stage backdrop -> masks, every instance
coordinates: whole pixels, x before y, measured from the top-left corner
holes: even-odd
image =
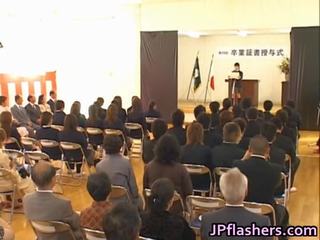
[[[148,104],[152,99],[156,102],[159,109],[162,114],[162,116],[165,120],[169,120],[171,114],[177,107],[177,63],[178,41],[178,36],[177,31],[160,31],[158,32],[141,32],[141,96],[144,108],[147,109]]]
[[[319,97],[319,70],[320,60],[319,62],[320,27],[296,27],[291,29],[291,47],[290,70],[289,95],[291,99],[295,100],[298,110],[301,114],[303,123],[302,128],[309,130],[317,130],[317,106],[320,100]]]

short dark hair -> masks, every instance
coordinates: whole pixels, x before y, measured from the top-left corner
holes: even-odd
[[[199,122],[202,126],[204,130],[206,130],[210,128],[211,118],[210,119],[210,114],[203,112],[199,114],[197,118],[197,122]]]
[[[50,163],[42,161],[39,161],[38,163],[34,165],[31,169],[31,177],[33,181],[39,188],[43,188],[47,186],[51,183],[52,179],[54,178],[56,174],[56,170],[55,169]]]
[[[15,96],[15,102],[16,102],[21,98],[23,98],[18,94],[16,95]]]
[[[260,135],[254,136],[256,137],[251,138],[249,146],[249,150],[254,154],[263,155],[267,152],[269,148],[269,144],[266,138]]]
[[[122,137],[116,134],[107,134],[104,138],[103,143],[103,147],[105,151],[106,154],[116,154],[120,152],[121,148],[123,145],[123,141]]]
[[[258,110],[254,107],[249,107],[251,108],[247,109],[246,114],[247,119],[250,120],[256,120],[258,117]]]
[[[99,172],[101,173],[94,173],[88,176],[87,185],[87,189],[91,197],[96,201],[105,201],[110,193],[111,191],[111,183],[109,178],[107,174],[103,172]]]
[[[288,100],[286,103],[286,105],[292,108],[293,110],[295,107],[295,102],[292,100]]]
[[[113,207],[111,211],[105,215],[102,223],[106,238],[109,240],[135,240],[139,234],[141,225],[141,221],[139,213],[137,207],[131,204],[122,202]]]
[[[238,140],[240,139],[241,135],[241,130],[238,124],[234,122],[229,122],[225,124],[223,128],[223,140],[227,142],[231,142],[234,143]]]
[[[205,112],[206,112],[206,108],[202,105],[197,105],[194,109],[193,111],[195,119],[196,118],[197,118],[200,113]]]
[[[275,115],[275,117],[279,118],[281,121],[284,127],[287,123],[289,118],[288,112],[282,109],[281,109],[277,111]]]
[[[43,126],[47,125],[51,122],[52,118],[52,113],[46,111],[46,112],[41,113],[41,126]]]
[[[237,62],[233,64],[235,65],[233,66],[239,66],[241,65]]]
[[[29,101],[33,98],[31,97],[35,97],[32,95],[28,95],[27,100],[27,101],[31,102]]]
[[[149,198],[149,204],[151,213],[152,212],[162,212],[166,210],[171,199],[173,198],[175,190],[174,184],[167,178],[160,178],[153,182],[151,186],[151,194]]]
[[[168,134],[164,134],[158,141],[155,147],[155,160],[163,164],[171,164],[178,161],[180,156],[180,146],[176,138],[175,137]]]
[[[185,117],[185,115],[183,111],[179,109],[177,109],[174,113],[173,111],[172,118],[172,123],[174,127],[181,127],[183,125]]]
[[[233,114],[234,113],[227,110],[224,110],[220,113],[219,118],[221,128],[222,127],[227,123],[232,121],[234,116]]]
[[[0,96],[0,105],[2,105],[7,99],[7,97],[5,96]]]
[[[270,122],[266,122],[262,125],[261,130],[261,135],[267,139],[269,141],[267,142],[272,142],[274,139],[276,135],[276,132],[277,128],[274,123]]]
[[[246,97],[242,99],[244,100],[241,101],[241,105],[244,110],[249,109],[252,105],[252,101],[250,97]]]
[[[159,139],[160,137],[166,133],[167,129],[167,125],[165,121],[161,119],[156,119],[156,120],[152,122],[151,127],[152,133],[155,139]]]
[[[279,130],[283,128],[283,124],[281,120],[277,117],[276,117],[272,119],[272,123],[276,126],[277,130]]]
[[[270,112],[273,106],[273,102],[270,100],[266,100],[265,102],[264,100],[263,106],[265,111],[266,111]]]
[[[54,93],[55,95],[55,91],[51,90],[49,93],[49,94],[51,97]]]
[[[244,132],[245,129],[247,124],[244,118],[238,117],[234,119],[233,118],[233,122],[237,123],[239,125],[241,132]]]
[[[64,109],[65,105],[64,101],[62,100],[57,100],[56,103],[56,110],[60,110]]]
[[[232,103],[230,99],[229,98],[225,98],[225,100],[224,98],[222,103],[223,109],[228,110],[232,105]]]
[[[65,116],[64,123],[64,127],[63,131],[77,131],[78,123],[78,121],[75,115],[73,114],[69,114]]]
[[[220,108],[220,103],[216,101],[212,101],[209,105],[210,111],[213,113],[218,113]]]

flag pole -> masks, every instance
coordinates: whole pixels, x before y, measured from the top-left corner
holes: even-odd
[[[193,70],[192,73],[189,85],[187,97],[187,100],[189,100],[189,97],[192,83],[193,75]],[[199,54],[199,49],[197,52],[196,58],[196,60]],[[193,69],[195,68],[196,62],[197,61],[195,61]]]
[[[207,97],[208,87],[210,79],[211,74],[211,70],[213,62],[214,54],[212,54],[212,56],[210,64],[210,68],[209,69],[207,82],[206,86],[206,90],[205,94],[204,103],[206,103]]]

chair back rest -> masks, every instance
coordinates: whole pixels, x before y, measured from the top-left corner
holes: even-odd
[[[16,145],[19,149],[20,150],[21,150],[21,146],[16,138],[12,137],[8,138],[7,138],[4,144],[7,145],[12,144],[16,144]]]
[[[1,151],[5,154],[13,161],[18,165],[21,165],[25,163],[24,154],[20,151],[13,149],[2,149]]]
[[[69,151],[78,150],[82,149],[81,145],[76,143],[66,142],[60,142],[60,146],[62,149],[63,150]]]
[[[82,127],[78,126],[77,129],[77,131],[82,133],[86,133],[86,130]]]
[[[216,167],[214,170],[214,171],[217,176],[221,176],[221,175],[226,172],[231,168],[225,167]]]
[[[63,131],[64,127],[65,126],[59,125],[51,125],[51,128],[55,129],[59,131]]]
[[[104,132],[106,135],[115,135],[123,137],[121,136],[123,136],[123,132],[121,130],[115,129],[105,129]]]
[[[156,120],[159,118],[153,117],[145,117],[146,123],[151,124]]]
[[[76,239],[71,229],[70,225],[62,222],[56,221],[30,221],[36,235],[39,233],[53,236],[60,233],[68,233],[70,240],[76,240]]]
[[[97,128],[90,127],[86,128],[86,131],[88,135],[103,135],[103,131],[102,130],[98,128]]]
[[[210,175],[210,170],[206,166],[193,164],[183,164],[190,175],[204,175],[209,173]]]
[[[96,230],[86,228],[82,229],[84,230],[86,237],[87,240],[106,240],[106,238],[104,232]]]
[[[142,126],[138,123],[131,123],[127,122],[129,123],[125,123],[125,127],[129,130],[143,130]]]
[[[124,199],[126,198],[129,202],[130,200],[130,199],[127,189],[121,186],[112,185],[111,191],[109,195],[109,200],[112,201],[118,200],[120,199]]]
[[[139,235],[139,240],[155,240],[157,239],[148,238],[140,236]]]
[[[23,146],[31,148],[37,145],[38,143],[38,141],[36,139],[28,137],[21,137],[21,142]]]
[[[50,157],[46,154],[42,152],[38,151],[26,151],[25,153],[25,157],[26,161],[29,161],[29,164],[33,165],[37,163],[42,160],[43,161],[51,162],[50,161]]]
[[[41,139],[40,141],[40,145],[45,148],[54,148],[59,147],[59,143],[57,141],[45,139]]]
[[[244,202],[244,207],[248,210],[252,212],[257,214],[269,216],[271,221],[271,224],[275,226],[276,224],[275,211],[271,204],[267,204],[251,202]]]

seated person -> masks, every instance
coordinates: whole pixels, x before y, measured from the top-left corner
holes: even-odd
[[[143,179],[143,189],[150,188],[153,182],[160,178],[167,178],[171,180],[175,186],[175,190],[179,193],[184,201],[188,195],[192,195],[193,189],[191,179],[189,174],[184,166],[180,162],[180,147],[176,139],[172,135],[164,134],[159,140],[155,148],[155,158],[145,166],[145,169]]]
[[[80,225],[80,220],[79,215],[74,212],[71,205],[70,201],[60,196],[53,195],[53,188],[56,182],[56,170],[49,162],[40,161],[31,169],[31,174],[33,182],[37,185],[37,191],[34,193],[26,195],[23,200],[24,211],[26,218],[30,221],[60,221],[69,224],[77,240],[82,240],[86,239],[82,232]],[[37,233],[38,240],[47,240],[66,239],[70,239],[68,234],[64,233],[57,233],[56,236],[47,236],[49,235]]]
[[[70,114],[74,114],[76,117],[78,121],[78,125],[83,128],[85,128],[86,121],[86,117],[82,114],[81,113],[81,103],[79,101],[75,101],[72,105],[71,107]]]
[[[39,140],[44,140],[42,139],[48,140],[52,140],[58,142],[59,142],[59,132],[57,129],[51,128],[52,120],[52,114],[49,112],[43,112],[41,115],[41,126],[36,132],[36,139]],[[51,159],[56,160],[60,160],[61,158],[61,151],[59,146],[55,147],[57,148],[48,148],[42,147],[42,151],[46,153]]]
[[[245,151],[238,146],[241,136],[241,131],[239,125],[233,122],[232,122],[225,124],[225,125],[223,129],[223,143],[220,145],[215,147],[212,151],[212,155],[213,163],[215,167],[232,167],[234,161],[240,159],[244,156],[245,152]]]
[[[136,180],[133,169],[128,159],[121,154],[120,151],[123,145],[123,140],[120,136],[116,135],[109,134],[104,137],[103,147],[105,154],[103,158],[96,166],[96,170],[99,174],[100,172],[106,173],[109,177],[112,185],[121,186],[127,189],[130,198],[133,203],[140,208],[142,208],[142,200],[139,195]]]
[[[173,127],[169,129],[168,129],[167,133],[175,137],[179,144],[181,145],[185,145],[186,141],[186,130],[183,126],[185,117],[185,115],[183,111],[179,109],[177,109],[172,115],[172,121]]]
[[[70,114],[65,116],[64,127],[63,131],[59,132],[59,141],[62,142],[66,142],[75,143],[79,144],[82,148],[87,159],[89,165],[92,165],[93,163],[90,153],[87,148],[88,146],[87,140],[84,133],[80,132],[77,129],[78,125],[77,118],[72,114]],[[82,160],[83,156],[81,151],[79,150],[63,150],[64,154],[64,160],[67,161],[71,169],[74,169],[75,162],[82,162]],[[76,164],[76,172],[79,173],[81,172],[82,164]]]
[[[289,124],[289,112],[291,115],[291,109],[289,108],[284,107],[283,109],[277,111],[275,117],[279,118],[281,120],[283,127],[282,133],[281,134],[290,138],[294,145],[296,146],[298,133],[296,125],[293,126]]]
[[[109,178],[107,174],[102,172],[100,173],[94,173],[88,176],[87,185],[87,189],[90,195],[93,199],[91,206],[81,211],[80,218],[80,223],[81,227],[96,230],[103,231],[102,224],[103,217],[111,210],[112,204],[108,201],[108,197],[111,191],[111,183]]]
[[[246,112],[247,123],[243,136],[247,138],[251,138],[255,136],[260,134],[260,126],[257,121],[258,117],[258,111],[256,108],[252,107],[250,107]]]
[[[211,113],[211,122],[210,127],[211,129],[217,127],[219,124],[219,112],[220,106],[219,102],[215,101],[214,101],[210,103],[209,106]]]
[[[264,112],[264,119],[267,121],[273,120],[272,119],[274,116],[271,112],[273,106],[273,102],[270,100],[266,100],[266,102],[265,100],[263,104]]]
[[[15,239],[15,235],[13,230],[11,226],[4,220],[1,217],[0,219],[0,239],[3,240],[13,240]]]
[[[205,106],[201,105],[197,105],[194,109],[193,111],[195,119],[197,119],[198,115],[201,113],[205,113],[206,111],[206,110]]]
[[[44,94],[40,94],[42,95],[39,95],[38,100],[38,105],[40,109],[41,112],[45,112],[47,111],[51,113],[52,113],[50,105],[47,103],[46,102]]]
[[[143,141],[143,151],[142,158],[145,164],[153,160],[154,156],[154,148],[160,137],[166,133],[167,129],[167,123],[160,119],[156,119],[152,124],[151,130],[152,130],[153,139],[149,139],[148,137],[145,137]]]
[[[128,120],[127,118],[128,123],[137,123],[141,125],[146,135],[147,131],[147,126],[146,122],[145,117],[142,106],[142,102],[141,102],[140,98],[137,97],[133,99],[132,105],[132,109],[129,111],[128,112]],[[130,137],[137,138],[141,138],[141,134],[140,130],[131,130],[130,133]]]
[[[243,118],[238,117],[238,118],[233,119],[233,122],[237,123],[239,125],[241,132],[241,136],[242,136],[240,141],[238,145],[240,145],[238,146],[244,150],[247,150],[249,146],[250,138],[246,137],[243,136],[245,128],[246,128],[246,124],[247,124],[246,120]]]
[[[220,179],[220,188],[223,196],[226,202],[226,206],[222,209],[202,215],[201,226],[201,239],[205,240],[222,239],[228,239],[225,233],[220,236],[215,235],[213,232],[213,226],[220,224],[225,224],[234,223],[238,226],[245,227],[250,226],[254,223],[258,226],[262,227],[271,225],[268,217],[253,213],[244,207],[243,202],[246,196],[248,187],[248,181],[245,175],[240,172],[238,168],[232,168],[222,175]],[[232,236],[236,239],[242,240],[253,239],[255,240],[260,239],[267,239],[271,240],[273,237],[246,237]],[[232,237],[230,235],[230,240]]]
[[[267,159],[270,149],[268,141],[264,137],[260,136],[257,136],[252,138],[250,142],[249,149],[243,159],[235,162],[234,166],[239,168],[239,169],[248,179],[249,184],[248,187],[248,192],[246,197],[246,201],[271,204],[275,209],[277,225],[281,226],[284,228],[286,228],[288,224],[289,216],[287,211],[285,207],[276,203],[274,199],[275,193],[278,187],[281,183],[281,167],[275,164],[270,163]]]
[[[119,117],[124,124],[127,120],[127,114],[126,110],[122,107],[122,98],[119,96],[115,96],[113,100],[113,102],[117,104],[119,111]]]
[[[224,100],[223,98],[222,105],[222,109],[220,109],[220,113],[226,110],[226,111],[230,111],[230,110],[232,106],[232,102],[229,98],[225,98]]]
[[[101,120],[98,114],[98,108],[96,107],[91,107],[89,113],[89,117],[86,122],[86,128],[97,128],[103,130],[104,128],[104,120]],[[103,141],[103,133],[100,135],[89,135],[88,133],[88,137],[89,143],[93,145],[95,149],[98,145],[102,145]]]
[[[213,148],[218,145],[222,143],[222,136],[214,129],[210,128],[210,115],[206,113],[201,113],[198,115],[197,122],[198,122],[202,125],[203,129],[203,143],[207,146],[211,148]]]
[[[107,111],[107,114],[106,118],[104,122],[104,129],[111,129],[118,130],[122,131],[124,135],[126,134],[124,124],[120,118],[119,117],[119,110],[117,105],[115,104],[110,104]]]
[[[96,101],[91,105],[90,104],[89,111],[89,115],[92,113],[90,112],[95,110],[93,110],[94,108],[97,113],[98,117],[98,118],[103,121],[106,117],[106,109],[105,109],[102,107],[104,103],[104,99],[102,97],[98,97]]]
[[[15,123],[13,122],[11,113],[9,111],[5,111],[1,113],[0,117],[0,121],[1,127],[5,130],[6,134],[6,139],[4,142],[5,148],[8,149],[21,150],[21,136],[18,131],[18,129]],[[10,138],[14,138],[18,141],[16,142],[9,142]]]
[[[240,104],[243,111],[245,112],[250,108],[252,107],[252,101],[250,97],[245,97],[241,102],[241,104]]]
[[[142,224],[140,232],[140,235],[147,238],[158,239],[172,239],[195,240],[196,236],[193,230],[189,226],[185,219],[181,216],[170,213],[169,210],[173,203],[174,193],[175,189],[173,184],[170,180],[165,178],[162,178],[157,180],[152,184],[151,189],[151,195],[152,196],[148,197],[149,202],[148,207],[149,205],[148,211],[141,215],[142,220]]]
[[[222,137],[223,133],[223,128],[226,123],[231,122],[234,118],[233,112],[225,110],[221,112],[220,112],[219,116],[220,124],[218,128],[216,129],[217,133],[221,135]]]
[[[185,164],[189,164],[202,165],[207,167],[211,171],[213,168],[211,149],[203,143],[203,129],[201,124],[197,122],[193,122],[188,126],[187,133],[187,144],[181,148],[181,163]],[[196,189],[206,190],[210,188],[210,183],[208,184],[209,175],[191,175],[191,179],[193,184],[193,188]],[[206,113],[201,113],[204,114]]]
[[[63,126],[66,115],[64,111],[65,104],[64,101],[60,100],[57,100],[55,105],[55,109],[56,109],[54,113],[53,114],[53,125],[58,125]]]
[[[149,105],[148,110],[145,114],[145,117],[160,118],[161,116],[160,112],[157,110],[157,106],[155,101],[150,101]]]
[[[50,107],[51,114],[52,113],[54,113],[56,109],[56,103],[57,95],[55,91],[51,90],[49,93],[50,98],[47,102],[47,103]]]
[[[40,125],[40,117],[41,111],[39,106],[34,103],[36,103],[36,99],[33,95],[29,95],[27,99],[29,103],[25,106],[26,111],[32,123],[36,125]]]
[[[294,122],[298,129],[298,131],[301,127],[302,122],[300,113],[296,110],[295,103],[293,100],[288,100],[286,104],[287,107],[290,108],[292,113],[289,120],[290,122]]]
[[[141,224],[141,219],[137,210],[136,206],[126,203],[119,203],[107,214],[105,216],[103,220],[103,228],[105,233],[106,239],[111,240],[135,240],[139,239],[139,235]]]

